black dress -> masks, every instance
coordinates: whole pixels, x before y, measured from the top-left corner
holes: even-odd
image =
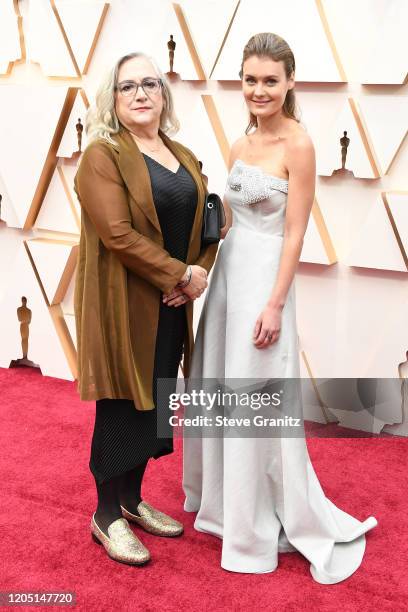
[[[173,437],[157,438],[157,410],[136,410],[133,400],[107,398],[96,401],[95,421],[89,466],[96,480],[100,483],[134,468],[152,457],[156,458],[169,453],[173,452]],[[151,179],[153,197],[164,240],[164,247],[171,256],[185,262],[197,204],[197,187],[190,174],[181,164],[175,173],[148,156],[144,155]],[[162,293],[160,293],[160,305],[152,384],[154,404],[157,405],[156,381],[159,377],[176,379],[181,358],[186,330],[186,320],[185,305],[174,307],[162,303]]]

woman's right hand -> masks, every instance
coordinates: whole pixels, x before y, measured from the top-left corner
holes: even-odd
[[[193,300],[200,296],[208,285],[207,278],[207,271],[203,267],[196,265],[191,265],[191,278],[189,284],[183,288],[176,287],[168,294],[163,296],[163,302],[170,306],[178,306],[184,303],[190,299]],[[180,280],[183,281],[188,279],[188,273],[187,271]]]
[[[198,265],[192,265],[191,268],[192,273],[190,282],[186,287],[182,288],[183,292],[191,299],[195,299],[200,296],[208,285],[207,278],[207,271],[202,267]]]

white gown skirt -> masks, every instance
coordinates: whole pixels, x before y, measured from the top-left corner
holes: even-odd
[[[234,572],[263,573],[274,571],[278,565],[278,553],[298,551],[309,560],[312,577],[321,584],[338,583],[353,574],[362,562],[366,544],[365,533],[378,524],[373,515],[362,522],[336,507],[325,495],[311,463],[304,437],[184,437],[183,488],[186,496],[184,510],[197,513],[194,525],[196,530],[217,536],[223,540],[221,562],[223,568]],[[251,339],[256,319],[265,305],[276,277],[283,238],[277,235],[267,235],[232,227],[221,245],[198,327],[191,371],[191,380],[211,378],[295,378],[300,376],[294,283],[290,288],[282,315],[281,335],[278,341],[264,350],[255,348]],[[256,258],[247,255],[256,252]]]

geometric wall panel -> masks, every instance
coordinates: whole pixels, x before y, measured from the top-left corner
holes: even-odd
[[[76,329],[75,316],[70,314],[64,314],[64,318],[71,338],[74,345],[77,346]]]
[[[77,338],[76,340],[76,330],[75,319],[75,315],[65,314],[64,313],[64,318],[66,322],[71,338],[76,347]]]
[[[321,398],[315,377],[311,369],[309,359],[302,347],[302,338],[298,335],[300,366],[300,377],[302,380],[302,392],[303,414],[304,419],[322,423],[336,422],[338,420],[331,415],[329,411],[324,404]]]
[[[341,166],[340,144],[339,140],[345,128],[338,133],[332,128],[347,102],[348,94],[336,88],[330,92],[330,87],[317,91],[308,86],[303,89],[298,88],[296,92],[296,99],[301,125],[311,137],[315,148],[316,158],[316,175],[331,175],[333,169]],[[243,111],[247,110],[242,98]],[[232,124],[233,116],[228,123]],[[247,120],[247,111],[244,119]],[[330,139],[327,134],[331,134]]]
[[[74,300],[75,282],[76,274],[74,273],[71,279],[63,299],[61,302],[61,306],[65,317],[69,315],[74,316],[75,312],[74,307]]]
[[[67,42],[75,58],[75,62],[81,74],[86,74],[107,12],[109,8],[109,3],[97,0],[82,2],[62,0],[55,0],[55,8],[61,21],[61,25],[67,38]]]
[[[81,142],[81,151],[85,150],[87,143],[87,139],[84,126],[86,113],[89,103],[82,88],[79,92],[82,95],[77,95],[66,125],[57,153],[58,158],[59,157],[71,158],[74,154],[78,152],[78,135],[76,126],[80,118],[83,128]]]
[[[330,413],[334,415],[339,427],[343,427],[372,433],[378,435],[386,424],[393,423],[395,419],[401,418],[401,413],[400,398],[398,394],[396,385],[388,384],[388,389],[384,390],[389,401],[387,405],[377,404],[375,414],[365,408],[359,399],[357,393],[357,381],[353,381],[348,385],[344,385],[341,395],[331,397],[328,406]],[[352,407],[352,409],[343,409],[345,403]],[[322,400],[327,401],[324,395]],[[353,380],[354,377],[349,377]]]
[[[300,265],[296,273],[295,282],[297,300],[296,315],[298,333],[301,342],[299,347],[302,353],[306,353],[308,358],[307,365],[308,374],[311,378],[337,376],[336,363],[339,341],[335,332],[337,321],[336,292],[337,287],[336,278],[339,270],[339,266],[315,266],[311,271],[311,265]],[[334,351],[333,343],[337,343]],[[306,376],[303,371],[302,376]]]
[[[330,265],[337,262],[337,257],[322,213],[316,199],[315,198],[304,239],[300,260],[302,262]]]
[[[193,105],[184,96],[184,101],[177,99],[177,108],[180,109],[180,117],[185,117],[181,123],[181,128],[176,138],[182,142],[193,151],[197,158],[203,162],[203,172],[209,179],[209,189],[222,195],[225,189],[226,173],[224,175],[225,165],[215,134],[213,130],[201,96],[197,96],[197,99]]]
[[[13,63],[21,58],[21,49],[19,39],[19,31],[17,17],[12,0],[5,1],[3,0],[0,4],[0,74],[6,74],[10,72]]]
[[[4,118],[18,117],[18,121],[4,120],[0,122],[0,161],[1,175],[18,220],[18,227],[29,228],[34,222],[57,163],[56,152],[78,89],[64,86],[46,87],[19,85],[3,85],[0,100],[0,116]]]
[[[169,71],[169,55],[167,43],[172,33],[176,44],[174,59],[174,70],[181,79],[194,81],[202,80],[205,76],[202,70],[201,62],[196,53],[194,43],[189,32],[183,30],[186,24],[181,6],[174,6],[169,0],[151,0],[147,2],[136,2],[132,0],[111,1],[99,36],[93,59],[88,70],[87,91],[91,96],[95,93],[103,73],[107,68],[111,67],[120,56],[133,51],[142,51],[148,55],[152,55],[164,72]]]
[[[189,0],[185,0],[180,2],[187,21],[190,31],[195,43],[205,72],[209,77],[214,66],[231,21],[239,3],[239,0],[224,0],[220,3],[219,0],[203,0],[193,3]]]
[[[369,353],[369,359],[367,366],[368,376],[381,377],[399,377],[398,365],[406,359],[405,355],[408,348],[408,338],[405,332],[408,328],[408,301],[405,283],[401,286],[400,295],[396,294],[388,309],[383,314],[381,325],[377,327],[377,332],[374,336],[375,341],[372,349]]]
[[[358,101],[378,160],[381,170],[381,174],[387,174],[393,161],[402,145],[403,141],[406,136],[408,128],[408,95],[372,95],[370,96],[361,96]]]
[[[44,230],[77,234],[81,230],[77,222],[77,218],[73,211],[65,189],[61,171],[59,166],[57,166],[35,222],[34,228]]]
[[[340,54],[350,81],[367,84],[400,84],[404,82],[407,74],[408,41],[406,35],[406,25],[408,21],[408,3],[404,0],[322,0],[326,15],[330,23],[337,48]]]
[[[325,142],[321,146],[318,170],[319,175],[331,176],[333,172],[341,167],[342,163],[340,138],[344,136],[342,132],[347,131],[347,136],[350,140],[347,151],[345,167],[353,172],[354,176],[360,178],[378,178],[380,173],[371,142],[359,107],[353,98],[349,98],[337,115],[331,126],[327,126]]]
[[[344,366],[346,376],[397,378],[398,374],[397,366],[408,347],[407,336],[404,331],[408,322],[407,297],[408,276],[401,273],[386,274],[375,271],[369,274],[354,268],[348,276],[347,301],[341,304],[337,325],[342,327],[342,337],[340,348],[351,367]]]
[[[0,302],[4,293],[11,284],[16,284],[15,265],[15,260],[20,249],[23,239],[31,237],[31,232],[21,232],[21,230],[10,228],[4,225],[4,223],[0,223]]]
[[[397,239],[391,223],[382,197],[379,195],[373,203],[366,218],[354,239],[346,261],[349,266],[353,266],[407,272],[407,265]]]
[[[26,244],[32,258],[32,262],[40,279],[49,305],[58,304],[63,300],[74,272],[77,260],[78,244],[72,241],[54,240],[39,238],[38,239],[28,240]]]
[[[51,307],[54,323],[59,334],[61,343],[63,347],[74,378],[78,379],[77,360],[77,350],[76,348],[77,344],[76,329],[75,316],[73,315],[63,313],[60,305]]]
[[[303,343],[303,347],[312,361],[314,376],[324,378],[343,377],[347,378],[362,377],[398,377],[397,366],[408,347],[407,336],[405,331],[408,327],[407,276],[396,273],[390,274],[374,272],[367,274],[362,270],[348,268],[341,263],[337,266],[316,268],[315,274],[309,267],[300,266],[296,278],[296,291],[298,298],[297,318],[299,333]]]
[[[61,29],[57,14],[49,0],[36,0],[35,2],[31,2],[29,8],[29,25],[27,39],[27,60],[34,62],[39,63],[42,71],[45,76],[52,77],[75,77],[80,76],[75,60],[65,42],[63,33]]]
[[[8,193],[7,188],[3,180],[0,171],[0,195],[2,196],[1,203],[0,219],[6,222],[9,227],[19,227],[19,221],[13,207],[10,197]]]
[[[279,0],[241,0],[228,36],[211,78],[221,80],[239,80],[238,74],[241,64],[243,48],[251,36],[256,33],[270,31],[278,34],[288,42],[294,53],[296,60],[296,80],[306,82],[342,82],[347,80],[336,52],[324,14],[321,3],[314,0],[287,0],[283,3]]]
[[[202,67],[201,62],[196,52],[195,46],[187,29],[184,14],[180,6],[175,3],[171,3],[173,4],[166,7],[161,6],[161,22],[158,28],[157,35],[151,38],[150,49],[149,51],[157,61],[162,70],[166,72],[170,70],[169,59],[169,53],[167,47],[167,42],[171,34],[173,34],[176,45],[173,70],[180,75],[180,78],[184,80],[205,80],[205,74]]]
[[[206,76],[199,56],[193,39],[190,32],[189,28],[183,9],[181,5],[177,3],[172,3],[172,4],[177,20],[182,31],[185,42],[186,43],[197,74],[197,79],[206,81]]]
[[[407,253],[408,255],[408,192],[389,191],[382,194],[384,203],[389,213],[391,223],[393,224],[394,232],[399,243],[405,262],[408,264]]]
[[[230,159],[230,146],[216,106],[213,97],[210,95],[202,95],[202,100],[211,126],[218,144],[218,147],[223,158],[224,162],[227,167]]]
[[[17,308],[21,306],[23,296],[27,297],[27,307],[32,311],[28,342],[28,359],[41,366],[42,374],[64,379],[73,380],[73,375],[58,335],[54,322],[31,264],[25,246],[21,244],[13,266],[13,273],[18,282],[11,283],[7,286],[0,304],[1,315],[0,320],[0,367],[8,368],[11,361],[22,357],[20,326],[17,316]]]
[[[65,316],[64,315],[60,304],[57,304],[49,306],[49,310],[54,326],[56,332],[63,350],[73,378],[78,379],[77,360],[77,352],[74,342],[75,335],[74,337],[71,332],[72,325],[69,327]],[[72,324],[72,320],[69,322]]]
[[[78,166],[78,161],[74,162],[66,162],[58,166],[58,169],[60,173],[60,177],[64,185],[65,191],[71,207],[72,212],[76,220],[77,226],[80,231],[81,208],[76,194],[74,190],[74,179],[77,172]]]
[[[372,42],[367,51],[367,59],[360,73],[361,82],[367,84],[401,84],[406,80],[408,71],[407,61],[408,55],[408,40],[407,35],[408,13],[408,2],[404,0],[377,0],[375,4],[377,21],[373,29]]]
[[[213,104],[216,108],[215,112],[218,117],[230,147],[231,145],[245,134],[245,130],[248,123],[248,110],[241,91],[232,88],[218,91],[211,95],[203,96],[203,99],[210,98],[213,100]]]

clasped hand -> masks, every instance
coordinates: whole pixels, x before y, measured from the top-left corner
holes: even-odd
[[[188,285],[183,288],[176,287],[169,293],[163,295],[163,302],[169,306],[179,306],[186,303],[190,300],[194,300],[201,295],[208,285],[207,278],[207,272],[203,267],[196,265],[191,265],[192,272],[191,279]]]

